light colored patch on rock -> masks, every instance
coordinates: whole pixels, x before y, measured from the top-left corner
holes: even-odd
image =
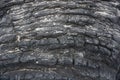
[[[71,28],[73,26],[69,25],[64,25],[65,28]]]
[[[35,31],[44,31],[46,29],[42,27],[43,28],[36,28]]]
[[[103,16],[107,16],[111,14],[108,13],[103,11],[104,12],[100,11],[102,12],[98,11],[96,12],[95,13],[95,14]]]
[[[75,53],[78,55],[78,56],[83,58],[84,56],[84,52]]]

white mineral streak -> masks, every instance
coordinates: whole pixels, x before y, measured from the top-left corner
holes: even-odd
[[[36,28],[35,31],[44,31],[46,29],[42,27],[43,28]]]
[[[17,41],[20,42],[20,36],[18,34],[17,39]]]
[[[63,31],[55,31],[55,33],[63,33]]]
[[[71,25],[64,25],[65,28],[71,28]]]
[[[98,11],[94,13],[97,14],[104,16],[111,15],[108,13],[103,11],[103,12]]]
[[[47,55],[49,54],[41,54],[40,57],[47,59],[53,58],[53,55],[51,54]]]
[[[10,50],[12,51],[8,51],[9,53],[13,53],[15,51]]]
[[[51,19],[45,18],[41,21],[44,22],[48,22],[53,21]]]
[[[94,27],[90,25],[85,27],[89,30],[89,29],[93,29],[91,30],[96,31],[99,29],[95,27]]]
[[[80,52],[78,53],[77,53],[80,57],[84,57],[84,52]]]

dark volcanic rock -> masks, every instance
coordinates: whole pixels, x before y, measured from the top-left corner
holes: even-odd
[[[120,62],[120,7],[120,2],[117,0],[0,0],[0,80],[120,80],[120,70],[119,66]]]
[[[17,39],[15,34],[6,34],[0,37],[0,43],[4,43],[11,42],[15,41]]]

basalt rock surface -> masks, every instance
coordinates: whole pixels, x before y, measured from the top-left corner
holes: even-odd
[[[116,0],[0,0],[0,80],[120,80],[119,66],[120,62],[120,2]]]

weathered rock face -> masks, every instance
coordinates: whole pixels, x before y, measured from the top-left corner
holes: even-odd
[[[0,0],[0,80],[120,80],[119,76],[120,76],[119,72],[120,56],[120,3],[116,0]]]

